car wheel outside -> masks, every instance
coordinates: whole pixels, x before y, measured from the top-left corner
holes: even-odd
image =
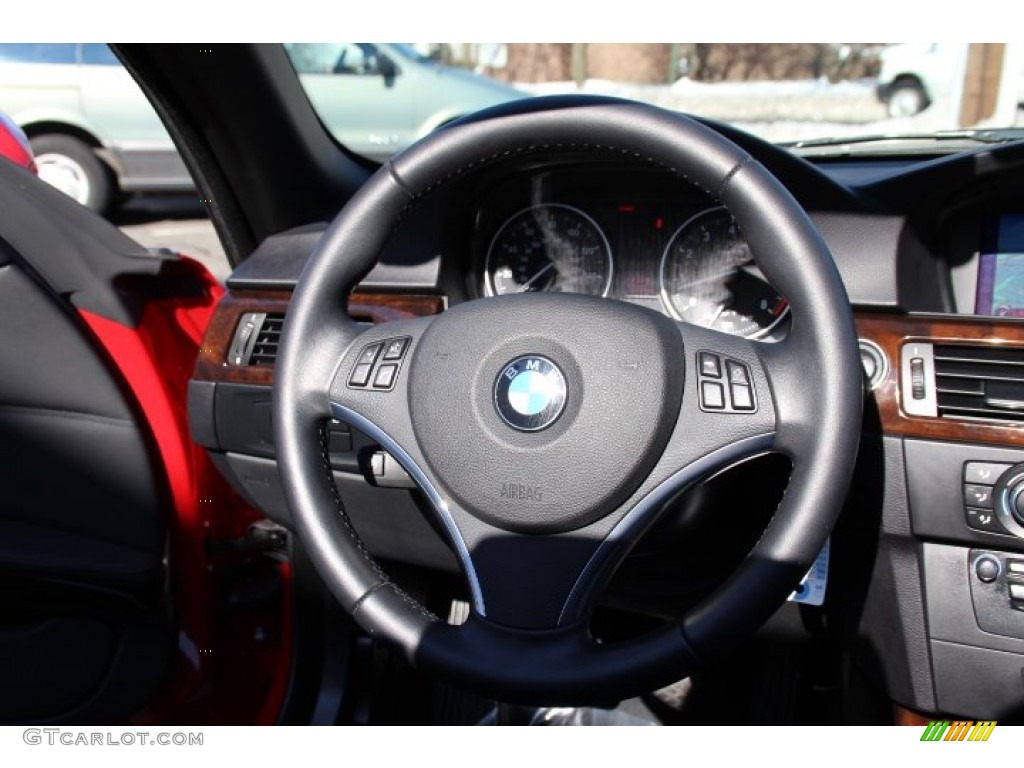
[[[893,118],[908,117],[918,114],[928,106],[928,99],[921,86],[917,83],[908,80],[897,82],[892,89],[887,104],[888,115]]]
[[[89,208],[101,213],[107,209],[112,197],[112,183],[109,171],[88,145],[74,137],[56,134],[45,134],[30,139],[40,178]]]

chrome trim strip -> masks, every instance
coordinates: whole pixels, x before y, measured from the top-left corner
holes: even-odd
[[[445,501],[423,471],[406,451],[392,438],[378,426],[360,414],[346,407],[331,401],[330,408],[333,417],[347,423],[363,432],[380,444],[403,468],[413,479],[425,494],[444,525],[455,548],[468,580],[471,599],[475,611],[481,616],[486,616],[485,606],[477,574],[466,545]]]
[[[866,349],[869,355],[875,359],[877,366],[875,375],[866,381],[868,391],[873,391],[879,387],[888,377],[890,370],[890,363],[888,357],[878,344],[869,339],[859,338],[858,345],[862,353]]]
[[[1018,537],[1024,537],[1024,527],[1019,524],[1010,511],[1018,496],[1023,492],[1019,486],[1015,489],[1011,499],[1010,490],[1024,478],[1024,473],[1016,472],[1005,483],[1000,479],[1001,490],[998,499],[994,499],[993,510],[998,520],[1009,533]]]
[[[697,480],[736,461],[766,452],[773,446],[775,431],[740,440],[718,449],[677,471],[655,488],[619,521],[601,543],[582,570],[565,602],[558,621],[559,627],[577,619],[589,596],[589,588],[595,576],[611,556],[643,529],[650,516],[660,511],[669,500]]]

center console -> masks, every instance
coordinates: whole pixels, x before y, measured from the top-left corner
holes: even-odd
[[[901,439],[912,540],[919,553],[926,633],[936,712],[978,718],[1001,718],[1024,705],[1024,326],[1018,319],[1024,317],[1024,213],[1003,212],[964,215],[951,230],[950,278],[956,314],[857,316],[861,337],[877,346],[891,363],[889,375],[873,390],[881,432]]]

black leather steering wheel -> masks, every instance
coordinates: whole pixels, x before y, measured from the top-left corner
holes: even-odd
[[[278,460],[287,498],[303,544],[336,598],[369,633],[394,641],[412,660],[501,699],[545,704],[606,701],[646,691],[680,678],[711,653],[753,631],[785,600],[821,549],[841,509],[858,446],[863,389],[854,326],[846,293],[826,246],[797,202],[757,161],[714,131],[688,118],[644,105],[606,100],[565,103],[537,100],[437,132],[381,168],[350,201],[327,230],[299,280],[287,314],[277,366],[273,409]],[[607,153],[672,169],[722,202],[732,212],[766,278],[789,301],[793,318],[790,334],[778,343],[756,342],[676,322],[638,306],[581,295],[532,293],[466,302],[437,316],[360,328],[349,318],[345,298],[375,261],[404,211],[437,187],[507,157],[561,151]],[[770,450],[786,453],[794,463],[787,493],[760,540],[733,575],[677,623],[632,641],[601,645],[588,636],[587,623],[597,591],[668,501],[692,484],[731,463]],[[358,539],[338,498],[325,457],[325,420],[343,419],[377,440],[418,483],[451,541],[470,585],[470,620],[457,628],[437,620],[387,578]],[[753,409],[730,386],[730,373],[746,381]],[[722,385],[726,408],[717,407],[714,386]]]

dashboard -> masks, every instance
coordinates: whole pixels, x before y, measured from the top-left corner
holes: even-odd
[[[993,719],[1022,706],[1019,684],[1024,655],[1024,146],[1013,145],[947,157],[808,161],[727,128],[718,127],[767,166],[809,213],[830,249],[854,310],[866,376],[862,450],[846,509],[834,536],[827,597],[820,611],[890,698],[911,710]],[[638,304],[677,319],[773,343],[799,320],[756,267],[742,234],[716,200],[659,167],[578,155],[516,157],[455,180],[409,210],[377,265],[348,300],[353,317],[368,322],[435,314],[454,304],[516,291],[579,291]],[[234,272],[210,327],[189,389],[192,433],[238,490],[280,524],[291,525],[276,472],[270,416],[273,352],[292,289],[325,224],[272,236]],[[372,510],[353,522],[377,556],[454,573],[454,560],[424,520],[418,495],[368,438],[343,424],[331,424],[328,443],[335,481],[354,509]],[[695,570],[710,569],[728,546],[749,547],[734,519],[722,516],[715,547],[684,549]],[[760,476],[730,481],[732,508],[751,506],[750,486],[769,493]],[[656,578],[687,580],[686,563],[662,561]],[[671,539],[675,532],[659,528],[657,538]]]

